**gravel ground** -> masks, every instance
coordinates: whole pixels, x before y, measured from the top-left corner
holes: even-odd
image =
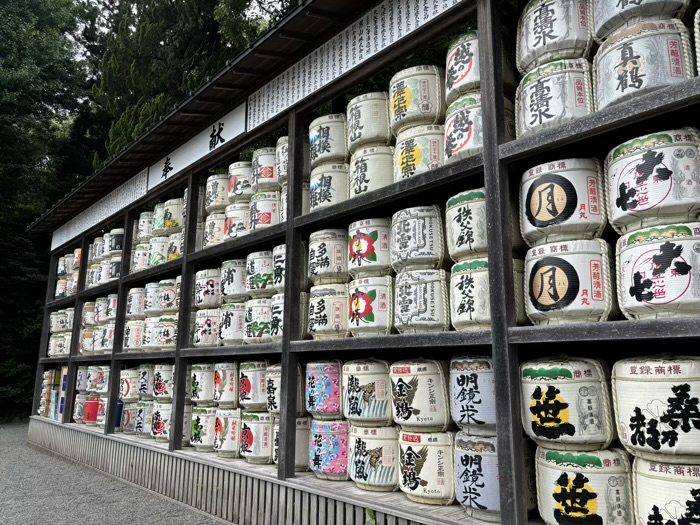
[[[154,524],[181,525],[219,525],[225,522],[187,506],[103,474],[96,470],[70,462],[28,446],[26,440],[28,428],[26,424],[0,425],[0,525],[41,525],[150,525]]]

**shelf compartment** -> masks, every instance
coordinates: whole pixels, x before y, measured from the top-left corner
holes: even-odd
[[[282,343],[268,343],[266,344],[249,344],[233,346],[190,348],[185,348],[181,349],[181,357],[185,358],[196,357],[216,357],[239,356],[252,355],[275,354],[281,355],[282,351]]]
[[[46,303],[45,305],[45,309],[49,310],[63,307],[67,307],[74,306],[77,297],[76,295],[72,295],[67,297],[56,299]]]
[[[183,260],[181,258],[176,260],[167,262],[157,266],[123,276],[121,280],[126,284],[132,284],[140,282],[147,282],[167,274],[170,273],[174,273],[178,270],[182,269]]]
[[[286,223],[282,223],[249,234],[231,241],[226,241],[220,244],[200,250],[187,256],[188,261],[196,263],[228,255],[243,250],[251,250],[257,247],[271,242],[277,240],[283,241],[286,235]]]
[[[483,173],[483,156],[480,154],[473,157],[441,167],[411,178],[400,181],[366,194],[310,213],[294,219],[294,227],[313,227],[324,226],[329,219],[335,219],[361,213],[365,216],[373,210],[381,207],[386,204],[402,200],[410,196],[418,194],[426,190],[456,182],[462,182],[465,178]],[[455,190],[442,200],[446,200]]]
[[[96,354],[94,355],[77,355],[70,358],[71,362],[83,363],[92,362],[111,362],[112,358],[112,354]]]
[[[115,279],[115,280],[82,291],[78,294],[80,298],[87,300],[106,294],[112,293],[117,291],[119,283],[119,279]]]
[[[115,354],[115,360],[122,361],[149,361],[163,359],[173,359],[177,356],[175,351],[157,351],[155,352],[139,352],[119,353]]]
[[[681,83],[668,87],[628,100],[623,103],[611,106],[562,126],[541,131],[535,135],[502,144],[499,149],[500,159],[508,163],[543,153],[549,150],[634,124],[645,120],[700,103],[700,76]],[[677,127],[693,124],[693,118],[686,122],[678,122]],[[620,137],[619,142],[635,137],[634,133],[629,137]]]
[[[326,352],[384,349],[407,348],[421,349],[443,347],[486,346],[491,345],[491,331],[460,331],[396,335],[369,337],[350,337],[346,338],[303,341],[291,341],[290,346],[290,352]],[[481,353],[491,353],[491,347],[483,349]]]

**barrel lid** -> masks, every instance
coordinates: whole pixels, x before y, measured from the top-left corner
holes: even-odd
[[[562,451],[551,450],[538,447],[536,455],[537,462],[542,466],[546,465],[553,468],[562,469],[569,469],[573,468],[579,471],[604,471],[607,473],[624,473],[629,471],[629,460],[627,454],[623,449],[617,448],[612,448],[601,450],[595,450],[583,452],[569,451],[562,450]]]
[[[411,270],[399,272],[396,277],[395,283],[396,287],[402,286],[413,285],[419,283],[442,281],[445,282],[447,279],[447,274],[444,270],[430,269],[422,269],[420,270]]]
[[[240,169],[252,169],[252,162],[248,161],[238,161],[240,162],[236,162],[229,165],[229,170]]]
[[[153,216],[153,211],[145,211],[140,213],[140,218],[146,218],[144,219],[152,218]]]
[[[650,134],[641,136],[621,144],[609,152],[606,158],[607,163],[613,162],[620,158],[636,155],[642,152],[652,149],[676,144],[700,145],[700,132],[697,128],[691,127],[684,127]]]
[[[183,203],[183,198],[179,197],[181,198],[174,198],[166,200],[164,205],[165,207],[169,207],[175,205],[182,205]],[[208,178],[216,177],[218,175],[214,175]]]
[[[590,73],[590,63],[584,59],[571,59],[569,60],[563,60],[546,63],[536,67],[531,71],[525,75],[521,81],[520,86],[524,86],[536,81],[543,77],[562,73],[577,72]]]
[[[355,97],[351,99],[348,103],[348,108],[353,105],[362,102],[370,100],[383,100],[388,102],[389,97],[388,92],[372,92],[363,94]]]
[[[280,293],[273,295],[271,299],[271,304],[284,303],[284,293]]]
[[[550,173],[561,173],[572,170],[589,170],[597,173],[599,170],[599,164],[597,159],[589,158],[569,158],[543,163],[533,167],[523,173],[521,184],[531,178],[537,178]]]
[[[320,360],[314,361],[307,363],[306,368],[307,373],[322,373],[326,372],[331,373],[336,373],[340,371],[342,364],[340,360],[336,359],[330,359],[326,360]]]
[[[349,225],[348,232],[349,237],[353,230],[360,229],[365,229],[369,227],[384,227],[388,228],[391,227],[391,219],[386,217],[382,218],[376,218],[364,219],[357,221],[353,222]]]
[[[175,283],[174,279],[165,279],[158,282],[159,287],[164,287],[173,286],[176,284]]]
[[[450,370],[458,372],[461,371],[484,371],[493,369],[493,362],[491,356],[458,356],[452,358],[450,362]]]
[[[265,250],[265,251],[252,252],[248,254],[247,259],[248,260],[259,258],[270,258],[273,256],[273,252],[269,250]]]
[[[276,144],[277,144],[277,148],[278,147],[289,144],[288,143],[288,136],[283,136],[279,137]]]
[[[164,370],[168,370],[172,371],[174,369],[174,365],[173,364],[163,363],[159,363],[154,365],[155,366],[155,370],[163,371]]]
[[[348,361],[343,364],[343,373],[349,373],[365,372],[370,373],[389,373],[389,362],[373,358],[367,358],[365,359],[360,359]]]
[[[417,217],[440,217],[440,208],[436,205],[429,205],[425,206],[420,206],[402,209],[392,215],[392,224],[399,221],[413,219]]]
[[[448,106],[446,112],[448,116],[454,112],[467,108],[472,107],[481,107],[481,95],[479,91],[472,91],[461,95]]]
[[[415,75],[421,75],[430,74],[437,75],[444,78],[445,74],[444,69],[440,67],[432,65],[420,65],[408,68],[398,72],[391,78],[390,83],[391,86],[400,81]]]
[[[310,123],[309,128],[311,130],[315,127],[324,124],[332,122],[345,123],[346,117],[344,113],[338,113],[336,114],[329,114],[320,116],[315,119]]]
[[[245,361],[240,363],[239,367],[241,371],[246,370],[256,370],[265,371],[270,364],[267,359],[262,359],[260,360],[253,360]]]
[[[379,276],[377,277],[366,277],[353,279],[348,285],[348,293],[350,294],[354,288],[360,287],[371,286],[383,286],[391,288],[394,279],[390,276]]]
[[[217,408],[216,412],[216,416],[219,417],[241,418],[242,414],[242,410],[239,408],[235,409],[229,408]]]
[[[259,298],[257,299],[251,299],[245,302],[246,306],[247,307],[270,307],[271,305],[271,299],[267,298]]]
[[[417,373],[426,374],[442,374],[442,365],[441,361],[419,358],[405,360],[397,361],[391,364],[390,369],[390,374],[392,377],[406,375],[416,375]]]
[[[399,433],[397,427],[393,426],[385,427],[362,427],[354,425],[350,425],[350,433],[353,437],[357,437],[366,439],[370,439],[393,440],[397,445]]]
[[[276,151],[276,147],[262,147],[264,148],[259,148],[253,151],[253,152],[252,156],[254,160],[257,157],[268,155],[274,155]]]
[[[382,145],[376,145],[357,149],[351,156],[351,165],[355,158],[362,157],[370,157],[374,155],[394,155],[394,147],[390,146]]]
[[[693,223],[675,224],[645,228],[627,234],[621,237],[618,241],[618,251],[636,246],[654,243],[661,243],[666,242],[672,239],[679,240],[695,240],[700,238],[700,222],[691,222]]]
[[[226,173],[216,173],[209,175],[206,180],[208,182],[223,179],[228,179],[228,174]],[[172,201],[167,201],[166,204],[167,206],[167,203]],[[182,202],[182,199],[178,199],[181,200]]]
[[[140,243],[135,246],[135,250],[138,251],[148,251],[149,247],[149,243]]]
[[[596,381],[600,382],[605,379],[607,367],[600,361],[588,358],[570,358],[567,356],[561,356],[557,358],[548,359],[546,358],[528,361],[521,364],[521,377],[523,383],[537,382],[561,382]]]
[[[317,165],[311,170],[310,175],[312,178],[319,174],[333,172],[348,173],[350,169],[349,164],[343,162],[333,161],[325,161],[327,162],[322,162]]]
[[[315,434],[334,433],[339,433],[348,434],[350,427],[349,422],[340,420],[330,421],[326,421],[312,420],[311,427],[311,432]]]
[[[282,366],[280,363],[276,363],[271,365],[267,367],[266,372],[267,374],[272,373],[277,374],[281,374],[282,370]]]
[[[700,357],[694,356],[677,356],[667,355],[663,356],[642,357],[625,359],[616,362],[613,368],[613,378],[617,380],[631,379],[649,381],[664,381],[675,382],[681,379],[694,379],[700,381]]]
[[[210,309],[201,309],[196,312],[196,316],[199,317],[217,317],[219,313],[219,308],[214,308]]]
[[[169,314],[163,315],[159,317],[159,322],[163,323],[164,322],[168,323],[169,322],[173,323],[178,321],[178,313],[172,313],[174,314]]]
[[[396,138],[397,143],[398,143],[411,138],[416,138],[425,135],[444,137],[444,125],[420,125],[416,126],[413,126],[406,128],[399,132]]]
[[[225,213],[227,214],[231,212],[239,210],[243,210],[247,211],[250,206],[250,200],[241,200],[234,203],[227,205],[225,209]]]
[[[286,250],[286,244],[282,244],[274,247],[272,251],[274,255],[275,254],[280,252],[285,252]]]
[[[337,239],[340,240],[347,240],[348,233],[347,230],[341,229],[327,229],[314,232],[310,234],[310,242],[314,242]]]
[[[246,260],[244,259],[234,259],[232,260],[227,260],[222,262],[222,268],[227,267],[236,267],[240,266],[245,267],[246,265]]]
[[[463,33],[455,37],[449,42],[448,47],[450,51],[455,47],[465,42],[469,41],[478,40],[478,34],[477,30],[471,30]]]
[[[192,364],[191,367],[192,371],[213,371],[214,367],[213,364],[209,363],[198,363],[196,364]]]
[[[415,432],[409,432],[402,430],[399,433],[399,441],[401,445],[410,446],[414,446],[418,445],[425,446],[447,446],[451,447],[454,442],[455,436],[455,432],[448,431],[448,432],[421,433]]]
[[[255,202],[263,200],[279,200],[279,192],[275,191],[269,191],[267,192],[258,192],[252,195],[251,202]]]
[[[244,302],[240,302],[238,303],[225,303],[220,306],[220,310],[239,310],[244,311],[245,309],[245,304]]]
[[[215,370],[223,370],[234,369],[234,370],[238,368],[238,363],[236,362],[216,362],[214,366]]]
[[[473,272],[478,271],[488,270],[488,258],[476,258],[463,261],[456,263],[452,266],[451,272],[453,275],[463,273],[469,273]]]
[[[211,416],[216,415],[217,408],[215,407],[207,407],[195,406],[197,407],[193,407],[192,411],[193,415],[209,415]]]
[[[455,436],[455,447],[456,451],[465,452],[469,452],[481,454],[496,454],[497,448],[497,439],[495,436],[491,437],[485,436],[472,436],[464,431],[459,431]]]
[[[222,212],[216,212],[209,214],[206,218],[206,222],[220,220],[225,220],[225,214]]]
[[[449,209],[470,202],[485,201],[485,188],[479,188],[477,189],[464,191],[459,193],[448,199],[447,204],[447,209]]]
[[[322,285],[318,285],[310,287],[310,298],[314,298],[330,296],[339,296],[348,295],[347,288],[347,284],[326,284]]]

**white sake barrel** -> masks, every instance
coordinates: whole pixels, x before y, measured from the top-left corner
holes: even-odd
[[[280,207],[279,211],[281,223],[285,223],[288,218],[288,183],[284,181],[280,194]],[[310,211],[310,183],[308,179],[301,182],[302,190],[302,204],[301,215],[307,215]]]
[[[628,319],[696,317],[700,316],[700,299],[697,295],[695,282],[700,276],[700,243],[700,221],[686,224],[674,224],[643,229],[625,235],[618,240],[617,249],[617,290],[621,310]]]
[[[600,237],[607,223],[607,201],[600,162],[596,159],[588,158],[572,158],[546,163],[533,167],[524,173],[520,185],[520,225],[522,236],[530,247],[548,243],[569,240],[590,239]]]
[[[451,413],[453,421],[468,435],[483,436],[496,436],[496,399],[495,380],[492,357],[486,356],[469,356],[467,357],[452,357],[450,364],[450,385]]]
[[[630,1],[622,2],[618,0],[594,0],[593,7],[594,35],[600,41],[604,40],[616,30],[623,26],[636,17],[682,18],[691,1],[687,0],[658,0]]]
[[[174,198],[165,202],[164,208],[165,234],[168,235],[180,231],[184,226],[183,218],[184,208],[184,203],[182,198]]]
[[[394,163],[393,174],[395,182],[415,176],[443,166],[445,162],[444,154],[445,150],[445,129],[443,125],[428,125],[411,127],[404,130],[397,136],[394,152]]]
[[[500,492],[498,466],[497,441],[496,437],[471,436],[466,432],[458,432],[455,437],[455,461],[456,499],[463,508],[468,516],[487,522],[501,522]],[[521,489],[525,495],[526,507],[529,512],[537,508],[535,472],[532,450],[526,446],[522,463],[526,470]]]
[[[349,187],[349,198],[351,199],[376,190],[394,183],[393,172],[394,148],[387,146],[373,146],[356,150],[353,154],[350,160]]]
[[[104,428],[105,424],[106,415],[108,402],[108,398],[104,395],[99,397],[96,421],[97,426]]]
[[[219,342],[219,308],[205,309],[196,311],[196,316],[192,342],[195,347],[200,347],[217,346]]]
[[[130,369],[124,369],[120,371],[120,388],[119,399],[122,399],[124,402],[135,401],[139,399],[138,386],[140,375],[138,369],[134,368]],[[80,384],[76,385],[80,391]]]
[[[143,351],[156,351],[161,349],[159,339],[160,318],[156,316],[151,317],[147,317],[144,322],[143,337],[141,347]]]
[[[276,151],[274,147],[266,147],[253,150],[252,158],[251,187],[254,193],[268,191],[275,191],[279,190],[280,186],[278,175],[276,171]]]
[[[390,92],[391,102],[390,113],[391,129],[395,136],[407,128],[418,125],[429,125],[442,124],[445,114],[445,95],[444,91],[445,79],[444,69],[431,65],[413,67],[397,72],[390,81]]]
[[[159,282],[148,283],[145,285],[144,312],[148,316],[160,313],[159,286]],[[96,306],[98,318],[99,322],[102,317],[101,305],[98,298],[96,301]]]
[[[214,174],[207,177],[206,182],[204,200],[205,211],[209,214],[219,211],[223,211],[229,203],[228,198],[228,174]]]
[[[368,277],[355,279],[348,285],[349,303],[349,330],[354,337],[369,337],[381,335],[388,335],[392,332],[393,320],[393,277],[387,276],[385,277]]]
[[[304,472],[309,470],[309,445],[310,437],[311,417],[300,417],[296,418],[295,455],[295,472]],[[279,420],[275,419],[273,427],[273,463],[278,464],[279,457],[280,437],[280,427]]]
[[[695,76],[695,70],[690,41],[689,32],[681,20],[661,18],[657,19],[642,18],[630,21],[628,26],[606,39],[597,53],[594,62],[596,84],[597,110],[664,87],[680,84]]]
[[[320,209],[348,200],[349,196],[349,174],[350,168],[348,164],[339,161],[323,162],[311,170],[309,187],[310,211]]]
[[[390,248],[391,222],[388,218],[363,219],[351,223],[348,229],[348,252],[349,257],[348,270],[352,278],[373,277],[391,275],[391,252]]]
[[[480,330],[491,329],[491,314],[489,296],[489,281],[488,277],[489,265],[487,258],[475,258],[456,263],[452,266],[450,281],[450,315],[452,326],[457,330]],[[521,325],[526,323],[526,318],[523,298],[524,290],[523,286],[524,266],[523,261],[514,259],[513,264],[514,294],[515,300],[516,322]]]
[[[241,422],[240,451],[240,456],[245,458],[248,463],[255,464],[268,464],[272,463],[272,451],[273,447],[272,440],[272,419],[271,415],[265,412],[254,413],[248,412],[243,412]]]
[[[626,452],[619,448],[584,452],[549,450],[539,447],[536,454],[537,494],[539,513],[547,525],[557,525],[585,516],[588,522],[604,525],[634,525],[632,490],[632,481],[630,463]]]
[[[193,408],[192,413],[192,418],[190,442],[197,452],[213,452],[216,433],[216,415],[217,409],[214,407],[204,407],[198,406]]]
[[[149,240],[148,267],[151,267],[159,265],[166,262],[169,238],[164,236],[157,236],[159,237],[154,237]]]
[[[219,309],[220,314],[219,321],[219,343],[224,346],[237,345],[242,344],[245,331],[245,303],[225,303]]]
[[[87,400],[87,394],[75,394],[75,400],[73,414],[73,418],[76,424],[84,424],[84,418],[85,404]]]
[[[289,161],[288,136],[282,136],[277,141],[275,149],[275,171],[280,185],[288,181]]]
[[[170,364],[156,364],[154,369],[153,392],[153,396],[156,401],[167,402],[171,401],[174,388],[174,365]]]
[[[406,431],[425,432],[443,431],[453,426],[450,414],[450,396],[448,392],[449,372],[447,362],[419,358],[391,363],[390,371],[394,416],[394,422]]]
[[[138,244],[134,247],[133,256],[133,268],[131,269],[131,273],[134,273],[145,270],[149,267],[150,239],[145,243]],[[88,279],[90,274],[90,271],[88,271]]]
[[[221,298],[223,303],[246,301],[249,297],[246,288],[246,259],[235,259],[233,260],[223,261],[220,271],[220,286]]]
[[[484,130],[482,118],[482,100],[480,91],[473,91],[462,95],[449,105],[446,112],[445,127],[445,164],[452,163],[483,153],[483,136]],[[507,142],[515,139],[515,115],[513,103],[505,98],[504,103],[504,141]]]
[[[171,424],[172,406],[172,402],[159,402],[155,401],[153,407],[153,411],[151,427],[151,436],[158,442],[169,442]]]
[[[178,310],[178,312],[180,307],[181,291],[181,287],[182,277],[183,276],[179,275],[175,278],[175,292],[176,290],[175,297],[175,304]]]
[[[349,454],[349,423],[342,421],[318,421],[314,418],[311,423],[309,446],[309,462],[310,468],[319,479],[338,481],[349,480],[348,464]]]
[[[112,322],[116,321],[116,315],[118,300],[118,294],[109,294],[107,297],[107,306],[105,311],[105,315],[103,319],[106,322]]]
[[[591,4],[590,0],[558,0],[553,2],[548,0],[530,0],[524,9],[518,24],[516,54],[516,63],[519,71],[524,74],[533,68],[554,61],[564,59],[588,58],[593,42],[593,25]]]
[[[700,387],[700,356],[665,356],[650,358],[635,358],[616,361],[613,370],[613,396],[618,433],[622,444],[631,453],[644,459],[669,463],[688,463],[700,465],[700,415],[696,401]]]
[[[455,476],[454,432],[426,433],[417,433],[401,430],[399,434],[401,479],[399,487],[407,496],[411,500],[419,503],[437,505],[450,505],[455,501],[456,474]]]
[[[523,77],[516,91],[516,136],[520,138],[534,134],[542,130],[556,127],[566,124],[595,111],[595,101],[592,94],[591,67],[589,62],[583,59],[576,59],[551,62],[537,67]]]
[[[228,193],[228,198],[230,203],[241,201],[249,201],[254,193],[251,186],[252,170],[252,162],[243,161],[234,163],[229,166]]]
[[[109,276],[110,274],[109,281],[113,281],[119,279],[121,276],[122,260],[121,255],[113,255],[109,260],[110,267]],[[76,274],[72,274],[72,278],[68,281],[69,285],[68,295],[73,295],[75,292],[72,290],[73,284],[76,280]]]
[[[114,342],[115,322],[107,322],[98,328],[94,351],[96,353],[112,353]],[[70,333],[64,334],[65,346],[65,353],[67,354],[70,349]]]
[[[700,202],[697,177],[693,174],[700,172],[700,132],[695,128],[687,127],[649,134],[624,143],[609,152],[605,160],[605,178],[607,182],[609,220],[614,229],[621,234],[645,227],[682,222],[695,221],[700,213]]]
[[[328,229],[315,232],[310,235],[309,242],[308,275],[313,284],[344,283],[348,281],[348,231],[340,229]]]
[[[241,409],[229,408],[223,409],[220,408],[216,410],[214,449],[220,458],[240,458],[240,452]]]
[[[158,332],[158,344],[161,349],[165,351],[174,351],[177,343],[177,335],[178,313],[171,313],[169,314],[164,314],[159,317]]]
[[[177,312],[179,309],[176,303],[176,286],[175,279],[167,279],[159,282],[158,285],[158,298],[161,312]]]
[[[145,325],[145,321],[133,319],[126,321],[124,330],[123,349],[126,352],[142,351],[142,349]]]
[[[219,408],[237,408],[239,400],[239,376],[238,363],[234,362],[227,362],[223,363],[216,363],[214,366],[214,385],[213,400],[218,404]]]
[[[446,249],[442,215],[438,205],[416,207],[400,210],[392,216],[391,259],[393,269],[398,272],[421,269],[436,269],[442,267],[446,256]]]
[[[116,228],[111,230],[110,231],[110,240],[108,248],[108,252],[110,256],[119,255],[121,254],[123,248],[124,234],[124,228]],[[74,256],[70,255],[70,259],[67,259],[67,264],[72,271],[72,265],[73,257]]]
[[[94,332],[92,327],[88,327],[80,330],[78,352],[80,354],[88,354],[94,352]],[[142,340],[137,342],[140,346],[141,344]]]
[[[53,333],[61,332],[65,330],[67,317],[66,316],[65,310],[60,310],[55,312],[51,312],[50,317],[50,332]]]
[[[241,362],[239,366],[239,406],[249,412],[264,412],[267,408],[267,390],[266,371],[269,366],[269,361],[266,359]]]
[[[270,301],[270,335],[272,342],[281,343],[283,338],[284,326],[284,306],[285,298],[283,293],[278,293],[273,296]]]
[[[169,261],[173,261],[179,259],[183,256],[184,250],[184,239],[185,231],[184,233],[184,226],[182,231],[175,233],[169,236],[167,259]]]
[[[209,363],[191,364],[191,399],[194,404],[200,407],[210,406],[214,405],[214,365]]]
[[[308,362],[306,368],[305,395],[306,409],[316,420],[332,420],[341,419],[343,414],[342,401],[342,381],[341,376],[342,364],[340,360],[334,359]]]
[[[87,373],[86,386],[85,390],[87,393],[94,394],[95,392],[97,381],[97,375],[99,367],[95,365],[87,366]]]
[[[279,417],[283,398],[282,389],[282,364],[274,364],[267,367],[266,372],[266,383],[267,411],[274,417]],[[302,377],[301,365],[297,365],[297,376],[295,380],[297,387],[297,403],[296,414],[301,415],[305,413],[305,384]]]
[[[70,307],[65,309],[65,330],[68,331],[72,331],[74,323],[75,315],[75,309],[74,307]]]
[[[285,285],[286,250],[286,245],[282,244],[274,247],[272,251],[273,257],[272,261],[273,267],[273,287],[278,294],[283,294]]]
[[[96,367],[96,374],[95,379],[93,384],[95,393],[103,395],[108,393],[109,389],[110,366],[100,366]]]
[[[450,312],[447,273],[443,270],[411,270],[398,273],[395,280],[394,319],[394,326],[401,333],[415,333],[448,331],[450,326]]]
[[[225,240],[229,240],[246,235],[248,226],[250,222],[250,201],[245,200],[241,200],[228,205],[225,210],[226,218],[224,224],[224,229],[223,233]]]
[[[67,273],[67,268],[66,257],[62,256],[58,258],[56,273],[57,276],[65,276]]]
[[[250,297],[257,298],[268,298],[275,294],[275,290],[273,286],[273,255],[272,251],[251,252],[246,259],[246,292]]]
[[[469,31],[458,36],[449,44],[447,53],[445,79],[446,93],[446,103],[450,104],[462,94],[480,88],[479,45],[477,31]]]
[[[370,146],[387,146],[391,144],[393,138],[390,127],[389,106],[389,97],[387,92],[372,92],[355,97],[348,102],[347,109],[347,140],[350,153],[355,153],[358,149]]]
[[[150,211],[145,211],[147,212],[142,212],[139,216],[136,239],[139,243],[148,242],[153,235],[153,226],[154,214]]]
[[[221,302],[221,285],[220,272],[219,268],[213,268],[211,269],[203,270],[196,272],[195,277],[194,297],[193,306],[197,308],[205,309],[210,308],[215,308],[219,306]]]
[[[132,288],[128,290],[126,310],[126,319],[145,319],[145,288]]]
[[[100,236],[93,239],[93,245],[94,249],[93,254],[93,262],[98,263],[104,259],[105,253],[104,247],[105,247],[104,241],[104,237]],[[65,257],[63,257],[63,267],[62,271],[64,276],[67,272],[67,267],[65,263]],[[103,234],[108,236],[108,233]]]
[[[204,224],[203,245],[204,248],[220,244],[224,241],[223,232],[225,220],[225,214],[220,212],[216,212],[207,216]]]
[[[141,400],[136,403],[137,407],[135,426],[135,433],[138,438],[151,438],[153,408],[154,402],[151,400]]]
[[[111,264],[109,259],[105,259],[100,264],[100,277],[98,283],[101,284],[105,284],[111,280]]]
[[[352,425],[350,429],[349,442],[349,471],[350,479],[361,489],[372,491],[390,492],[398,490],[399,480],[399,452],[398,431],[396,427],[365,428]]]
[[[569,358],[565,356],[555,359],[539,359],[521,363],[521,409],[523,425],[527,435],[543,448],[586,451],[606,448],[616,436],[612,415],[608,369],[601,361],[585,358]]]
[[[611,272],[610,249],[607,243],[600,239],[576,241],[566,241],[544,245],[528,250],[525,260],[524,293],[526,314],[534,324],[564,324],[606,321],[617,309]]]
[[[96,310],[96,302],[93,301],[89,302],[85,302],[83,305],[82,315],[81,326],[92,326],[96,324],[95,316]]]
[[[389,374],[389,362],[370,358],[350,361],[344,364],[342,370],[342,385],[343,417],[357,427],[379,427],[391,425],[393,421],[391,399],[391,384]]]
[[[155,365],[149,364],[142,364],[138,366],[138,382],[136,386],[138,395],[142,399],[153,399],[153,386]]]
[[[348,336],[349,324],[348,320],[349,298],[347,284],[326,284],[311,287],[309,296],[308,317],[308,332],[315,339],[343,338]]]
[[[272,342],[270,327],[272,319],[272,308],[271,299],[265,298],[260,299],[253,299],[245,302],[245,307],[244,330],[243,343],[248,344],[268,343]]]
[[[137,402],[125,402],[123,406],[121,424],[121,429],[124,434],[131,435],[135,434],[136,428],[136,421],[138,409]]]
[[[325,162],[345,162],[348,154],[348,149],[346,129],[346,119],[345,114],[332,114],[321,116],[312,121],[309,127],[310,161],[310,167],[313,169]]]
[[[88,366],[78,366],[76,372],[76,390],[81,393],[87,393],[88,379]],[[135,384],[132,379],[132,385],[130,388]],[[134,378],[137,382],[138,377]]]
[[[634,514],[637,519],[637,524],[661,524],[692,523],[697,520],[698,510],[700,466],[692,465],[679,465],[653,462],[637,457],[633,462],[632,473],[634,492]]]
[[[191,447],[190,438],[191,440],[192,424],[192,411],[193,409],[191,401],[186,400],[184,409],[183,420],[182,447]]]

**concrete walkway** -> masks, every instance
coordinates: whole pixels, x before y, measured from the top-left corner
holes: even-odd
[[[26,442],[28,424],[0,425],[0,525],[219,525],[225,522],[194,509],[103,474],[93,469],[70,462],[31,447]]]

